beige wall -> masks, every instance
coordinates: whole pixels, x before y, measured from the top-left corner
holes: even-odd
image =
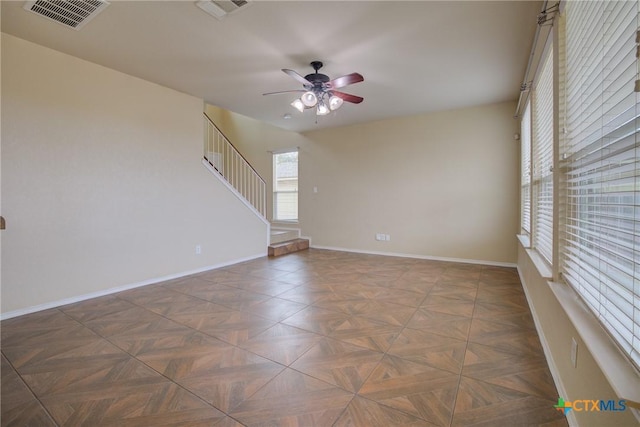
[[[2,207],[8,226],[2,233],[2,314],[9,313],[133,284],[266,254],[266,225],[246,209],[201,163],[203,137],[202,100],[3,34],[2,40]],[[202,255],[195,255],[195,245],[202,245]]]
[[[515,235],[518,231],[519,181],[519,145],[512,137],[518,130],[518,123],[513,118],[515,103],[506,103],[381,121],[299,134],[281,130],[242,116],[208,105],[207,112],[229,138],[267,180],[271,180],[271,158],[268,151],[300,146],[300,223],[302,234],[312,238],[312,245],[353,250],[504,263],[515,263],[517,255]],[[375,233],[389,234],[391,241],[375,241]]]
[[[548,279],[542,277],[529,252],[519,243],[518,268],[531,310],[536,320],[536,326],[547,356],[547,361],[554,375],[560,396],[568,401],[585,399],[618,401],[621,397],[614,391],[586,345],[580,337],[580,333],[574,326],[548,284]],[[638,422],[629,408],[622,412],[605,411],[570,411],[568,418],[572,422],[584,427],[591,426],[637,426]],[[578,346],[576,368],[571,361],[571,346],[572,338],[576,339]],[[549,396],[551,400],[556,396]]]

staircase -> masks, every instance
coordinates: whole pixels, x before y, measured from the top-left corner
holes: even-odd
[[[270,244],[268,248],[268,255],[271,257],[275,257],[307,249],[309,248],[309,240],[307,239],[300,238],[300,230],[272,228],[270,235]]]
[[[266,183],[249,163],[238,151],[205,113],[205,136],[203,160],[206,166],[215,171],[226,185],[232,189],[234,193],[266,223]]]
[[[205,137],[203,159],[203,164],[222,182],[250,209],[265,223],[269,224],[266,217],[267,204],[266,197],[266,183],[249,163],[238,151],[208,116],[204,114]],[[268,250],[268,256],[278,256],[310,248],[308,239],[300,239],[300,230],[271,228]]]

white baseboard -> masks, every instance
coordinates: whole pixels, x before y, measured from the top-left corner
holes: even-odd
[[[355,249],[326,246],[309,245],[311,248],[357,253],[375,255],[399,257],[439,261],[473,264],[493,266],[515,268],[518,264],[512,263],[500,262],[484,260],[479,260],[455,258],[441,257],[421,255],[402,253],[375,251],[371,251]]]
[[[251,260],[265,256],[266,254],[262,253],[247,257],[174,274],[150,279],[86,294],[29,307],[4,313],[0,313],[0,321],[19,316],[53,308],[119,292],[191,275],[214,269],[221,268],[230,265]],[[411,254],[360,250],[346,248],[323,246],[311,246],[311,248],[366,254],[409,258],[463,263],[507,267],[516,267],[516,264],[490,261],[428,256]]]
[[[568,396],[557,367],[551,353],[551,351],[548,343],[540,325],[540,321],[534,306],[531,302],[531,300],[525,280],[519,266],[517,266],[518,275],[522,284],[529,308],[533,318],[534,322],[550,371],[559,395],[564,397]],[[578,426],[578,424],[573,411],[569,411],[566,415],[567,421],[570,427]]]
[[[0,314],[0,321],[23,315],[58,307],[94,298],[112,294],[152,284],[171,280],[235,264],[255,259],[266,256],[266,253],[262,253],[254,255],[192,270],[169,275],[150,279],[86,294],[29,307]]]

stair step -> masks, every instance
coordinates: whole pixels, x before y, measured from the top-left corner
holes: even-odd
[[[268,255],[271,257],[275,257],[307,249],[309,248],[309,239],[304,239],[299,238],[295,239],[270,245],[268,248]]]
[[[270,244],[275,244],[296,239],[299,238],[299,230],[282,229],[272,228],[270,238]]]

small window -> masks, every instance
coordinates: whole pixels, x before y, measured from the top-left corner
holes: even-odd
[[[291,151],[293,152],[277,153],[273,155],[274,191],[273,199],[274,217],[275,221],[298,221],[298,151]]]

